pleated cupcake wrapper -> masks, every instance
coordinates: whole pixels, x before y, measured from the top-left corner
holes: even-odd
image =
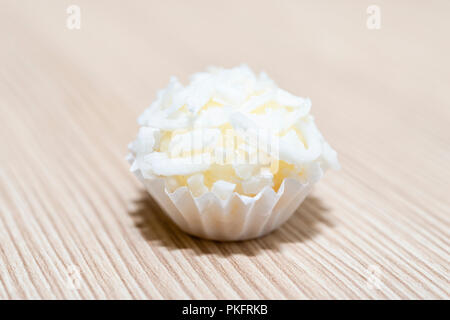
[[[166,189],[164,180],[160,178],[145,179],[137,173],[138,178],[143,182],[148,192],[158,203],[169,217],[184,231],[192,235],[207,239],[223,241],[236,241],[260,237],[272,231],[288,220],[305,198],[311,189],[312,184],[303,184],[292,178],[284,179],[277,193],[269,186],[253,197],[244,196],[235,192],[227,199],[221,199],[212,191],[195,198],[187,187],[181,187],[171,193]]]

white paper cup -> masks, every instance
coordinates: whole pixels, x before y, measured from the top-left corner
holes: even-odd
[[[137,176],[144,184],[149,193],[176,225],[189,234],[206,239],[224,241],[234,241],[245,240],[260,237],[271,232],[287,221],[303,201],[311,189],[312,183],[304,184],[292,178],[285,179],[277,192],[268,186],[252,198],[234,192],[228,199],[221,199],[212,191],[195,198],[187,187],[181,187],[171,193],[166,189],[164,179],[159,178],[151,179],[145,179],[137,173]]]

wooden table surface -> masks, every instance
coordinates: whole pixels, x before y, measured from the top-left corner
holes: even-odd
[[[381,11],[381,30],[369,30],[366,23],[370,1],[104,1],[94,0],[49,1],[1,0],[0,7],[0,158],[0,299],[38,298],[48,299],[275,298],[368,298],[381,299],[450,298],[449,271],[450,184],[450,82],[449,1],[376,1]],[[189,75],[210,65],[233,66],[247,62],[255,71],[265,70],[282,87],[298,95],[310,97],[318,126],[339,155],[343,170],[328,173],[284,227],[261,239],[237,243],[220,243],[196,239],[179,231],[145,193],[125,162],[128,144],[137,132],[136,117],[153,101],[157,90],[166,86],[172,74],[186,82]],[[66,8],[73,3],[81,9],[81,29],[68,29]]]

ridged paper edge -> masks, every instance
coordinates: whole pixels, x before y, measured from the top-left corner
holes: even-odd
[[[271,187],[267,187],[253,197],[244,196],[235,192],[227,199],[221,199],[212,191],[195,198],[187,187],[181,187],[172,192],[168,192],[163,178],[145,179],[136,171],[137,178],[142,181],[150,195],[155,199],[172,221],[184,231],[195,236],[207,239],[223,241],[235,241],[256,238],[264,235],[274,230],[288,220],[305,198],[312,187],[311,183],[304,184],[293,178],[284,179],[278,191],[274,191]]]

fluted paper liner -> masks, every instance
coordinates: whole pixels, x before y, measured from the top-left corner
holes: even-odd
[[[150,179],[144,179],[138,174],[138,178],[143,182],[148,192],[158,203],[175,224],[188,233],[203,238],[224,241],[236,241],[260,237],[272,231],[288,220],[305,198],[311,189],[312,183],[304,184],[292,178],[284,179],[277,193],[271,187],[266,187],[254,197],[243,196],[235,192],[226,200],[219,198],[214,192],[208,192],[199,197],[194,197],[187,187],[180,187],[172,193],[166,189],[164,180],[160,178]]]

